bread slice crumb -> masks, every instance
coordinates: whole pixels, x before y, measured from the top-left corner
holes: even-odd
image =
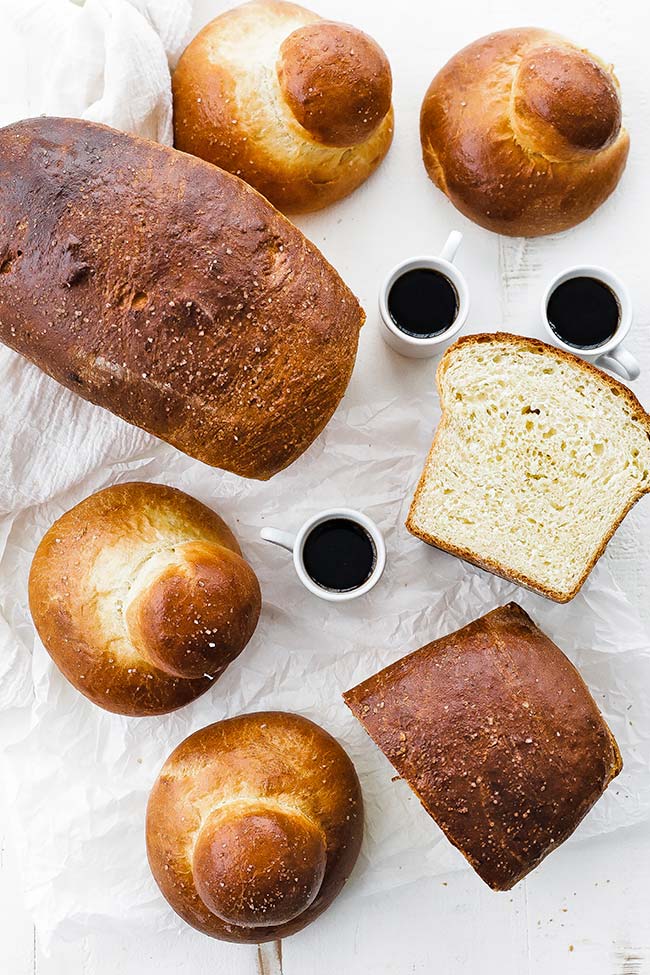
[[[557,601],[566,602],[575,596],[626,513],[644,493],[650,492],[650,417],[625,385],[575,356],[536,340],[503,333],[463,337],[446,351],[436,373],[443,415],[405,523],[414,536]]]

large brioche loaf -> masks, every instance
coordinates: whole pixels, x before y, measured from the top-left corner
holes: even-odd
[[[363,832],[363,803],[355,769],[342,747],[323,729],[300,715],[280,712],[258,712],[220,721],[189,736],[168,758],[152,790],[147,809],[147,848],[151,870],[165,898],[185,921],[204,933],[226,941],[256,943],[282,938],[301,930],[331,904],[347,879],[357,859]]]
[[[352,192],[375,170],[387,152],[393,136],[392,83],[390,66],[384,53],[371,37],[349,25],[328,21],[296,4],[279,0],[254,0],[223,13],[205,26],[184,52],[173,75],[175,145],[242,177],[280,208],[293,212],[319,209]]]
[[[555,233],[568,229],[591,215],[615,189],[626,163],[630,140],[623,126],[619,85],[610,65],[554,33],[532,27],[498,32],[477,40],[456,54],[435,76],[425,96],[421,112],[421,139],[424,163],[431,178],[461,212],[480,225],[501,234],[531,236]]]
[[[559,648],[539,630],[519,605],[509,604],[395,662],[344,695],[345,702],[444,832],[489,886],[496,890],[508,890],[562,843],[574,830],[622,767],[619,749],[579,673]]]
[[[452,345],[439,363],[437,378],[443,415],[408,515],[407,529],[423,540],[562,603],[575,596],[628,510],[650,487],[650,418],[626,386],[575,356],[535,340],[502,333],[469,336]]]
[[[230,529],[215,512],[181,491],[158,484],[131,482],[107,488],[89,497],[61,516],[43,537],[33,559],[29,582],[30,610],[39,635],[57,666],[75,687],[96,704],[108,710],[129,715],[152,715],[174,710],[202,695],[246,646],[255,629],[261,609],[260,585]]]
[[[250,477],[266,479],[296,459],[322,430],[342,397],[352,372],[363,313],[352,294],[316,248],[288,221],[244,182],[202,161],[163,146],[84,121],[40,117],[0,129],[0,339],[69,388],[205,462]]]

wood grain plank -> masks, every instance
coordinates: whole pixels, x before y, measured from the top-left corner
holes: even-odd
[[[616,958],[620,966],[615,970],[615,975],[643,975],[650,971],[650,964],[648,960],[648,949],[636,948],[630,946],[616,953]]]
[[[4,975],[36,975],[35,932],[31,919],[23,907],[20,889],[20,878],[11,836],[9,832],[6,809],[0,804],[0,972]]]
[[[258,945],[257,952],[257,957],[258,975],[283,975],[282,960],[282,940],[278,940]]]

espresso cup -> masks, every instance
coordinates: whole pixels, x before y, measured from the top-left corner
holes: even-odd
[[[548,285],[543,295],[541,305],[542,322],[546,331],[556,346],[580,356],[600,367],[606,368],[628,381],[636,379],[640,373],[640,367],[634,356],[621,344],[629,332],[633,321],[631,300],[627,289],[621,280],[611,272],[601,267],[585,265],[568,268],[556,276]],[[587,325],[579,343],[569,341],[559,333],[549,314],[549,303],[560,287],[567,282],[581,278],[592,279],[602,285],[610,292],[618,307],[618,317],[611,334],[600,340],[594,332],[594,343],[589,341],[590,337]],[[608,301],[607,295],[603,292],[603,300]]]
[[[307,520],[296,534],[270,527],[262,529],[260,534],[263,539],[284,548],[292,553],[295,570],[302,584],[313,594],[325,600],[336,602],[351,600],[369,592],[379,580],[385,568],[386,552],[383,536],[375,523],[361,512],[346,508],[335,508],[323,511]]]
[[[443,346],[458,333],[466,320],[469,309],[469,291],[464,277],[453,262],[462,239],[462,233],[453,230],[449,235],[440,255],[412,257],[395,266],[386,278],[379,292],[379,308],[381,319],[381,334],[388,345],[397,352],[405,356],[416,358],[426,358],[438,354]],[[391,291],[398,281],[411,271],[435,271],[446,280],[453,291],[456,302],[455,316],[448,326],[444,326],[432,334],[415,335],[411,330],[405,330],[391,313],[390,306]]]

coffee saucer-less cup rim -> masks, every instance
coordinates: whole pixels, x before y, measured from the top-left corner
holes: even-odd
[[[440,257],[428,255],[416,255],[405,260],[393,267],[386,277],[379,293],[379,310],[383,324],[407,351],[430,350],[433,355],[442,343],[447,343],[456,336],[466,321],[469,310],[469,293],[466,280],[455,264]],[[458,299],[458,312],[451,326],[438,334],[430,337],[420,338],[408,335],[395,324],[388,309],[388,296],[391,288],[397,279],[407,272],[415,269],[429,269],[438,271],[448,279],[455,289]]]
[[[560,272],[550,281],[543,293],[541,301],[541,316],[543,325],[555,344],[565,350],[584,357],[596,359],[614,350],[623,342],[630,330],[633,320],[631,300],[626,286],[618,276],[605,267],[594,265],[575,265]],[[619,305],[620,313],[619,324],[610,339],[598,346],[588,347],[575,346],[565,341],[555,332],[550,323],[548,315],[548,303],[552,294],[562,284],[577,277],[591,277],[606,285],[614,294]]]
[[[351,600],[367,594],[379,581],[384,571],[386,563],[386,549],[384,539],[381,531],[374,521],[362,512],[351,508],[340,507],[322,510],[305,521],[296,534],[268,526],[262,529],[260,533],[262,538],[291,552],[295,570],[302,584],[312,593],[322,599],[332,602],[342,602]],[[320,586],[312,580],[305,568],[303,559],[304,545],[309,533],[318,525],[337,518],[343,518],[360,525],[372,539],[376,554],[375,564],[369,578],[357,588],[342,592],[330,590]]]
[[[376,585],[384,572],[386,561],[386,549],[382,533],[374,521],[362,512],[351,508],[335,508],[323,511],[313,516],[304,523],[297,534],[293,550],[293,558],[296,571],[303,585],[310,591],[321,598],[333,602],[349,601],[366,594]],[[325,589],[313,581],[304,567],[303,555],[305,542],[311,531],[320,524],[338,518],[349,520],[359,524],[367,533],[374,544],[376,555],[375,565],[368,579],[360,586],[354,589],[342,592]]]

